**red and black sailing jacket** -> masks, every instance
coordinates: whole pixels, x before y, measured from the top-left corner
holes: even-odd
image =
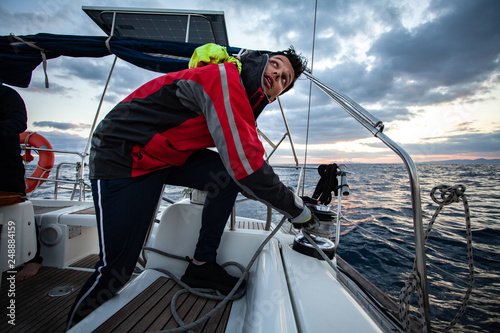
[[[97,127],[93,136],[90,157],[90,179],[115,179],[140,176],[172,165],[181,166],[195,150],[216,147],[229,174],[246,193],[273,207],[288,217],[296,217],[303,211],[303,201],[286,187],[272,169],[264,160],[264,149],[257,133],[254,112],[249,100],[256,101],[253,108],[259,108],[263,99],[267,99],[260,86],[256,91],[248,92],[244,87],[252,85],[242,81],[236,66],[231,63],[223,63],[185,70],[161,76],[143,85],[112,109]]]

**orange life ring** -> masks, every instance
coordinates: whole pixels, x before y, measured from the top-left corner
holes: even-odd
[[[37,167],[30,177],[39,178],[47,178],[54,164],[55,157],[53,151],[44,151],[38,151],[39,159]],[[26,145],[26,147],[31,147],[47,149],[53,149],[53,148],[47,139],[41,135],[35,132],[26,131],[20,134],[20,143]],[[26,194],[34,190],[41,185],[45,181],[37,179],[30,179],[26,178],[26,186],[27,184]],[[24,161],[29,162],[34,159],[31,154],[31,150],[27,149],[25,155],[22,156]]]

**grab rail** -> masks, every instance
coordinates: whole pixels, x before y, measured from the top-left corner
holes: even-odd
[[[431,332],[431,326],[427,276],[425,250],[425,243],[423,227],[420,188],[418,176],[415,164],[407,152],[383,133],[384,123],[374,117],[362,107],[351,99],[343,94],[332,89],[309,73],[304,72],[307,78],[317,86],[327,95],[332,99],[350,115],[399,156],[403,161],[407,169],[409,175],[412,201],[415,245],[416,267],[421,283],[423,309],[428,332]]]

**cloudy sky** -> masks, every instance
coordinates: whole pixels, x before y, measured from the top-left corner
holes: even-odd
[[[24,35],[42,32],[61,34],[100,35],[104,34],[82,10],[82,6],[162,8],[224,11],[231,46],[272,50],[284,49],[292,45],[309,60],[314,76],[352,98],[385,124],[384,133],[407,150],[416,162],[453,159],[500,158],[500,1],[488,0],[421,1],[375,0],[318,0],[314,54],[313,49],[315,0],[194,1],[64,0],[3,0],[0,4],[0,35]],[[28,128],[46,136],[56,149],[84,151],[86,141],[113,58],[108,57],[101,59],[60,58],[48,62],[50,89],[44,88],[44,75],[40,67],[35,70],[30,88],[16,88],[24,98],[28,109]],[[305,142],[309,142],[307,159],[308,163],[325,162],[400,162],[399,158],[314,86],[311,90],[312,98],[309,111],[310,82],[302,77],[293,90],[281,98],[300,161],[304,160]],[[143,83],[159,75],[118,61],[101,112],[100,119],[119,101]],[[259,119],[259,128],[276,142],[284,133],[278,102],[270,105]],[[286,141],[271,160],[277,163],[292,163],[291,151]],[[308,113],[311,126],[306,140]]]

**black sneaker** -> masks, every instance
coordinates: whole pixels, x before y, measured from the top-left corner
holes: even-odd
[[[181,277],[181,281],[193,288],[203,288],[216,289],[225,295],[229,294],[239,279],[227,273],[225,269],[215,262],[207,262],[201,265],[196,265],[191,262],[186,269],[185,274]],[[244,280],[238,290],[244,289],[245,282]]]

